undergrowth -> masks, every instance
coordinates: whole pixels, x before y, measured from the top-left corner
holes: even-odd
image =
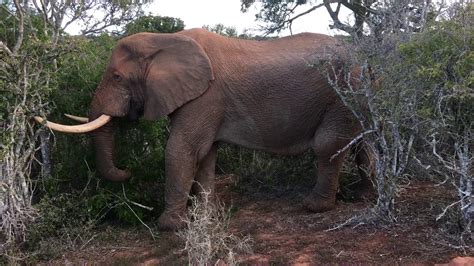
[[[252,244],[253,240],[248,236],[238,236],[229,231],[229,227],[231,215],[230,211],[226,209],[223,204],[211,198],[210,193],[204,192],[198,197],[191,197],[192,204],[188,211],[188,217],[185,218],[186,228],[176,234],[186,243],[184,249],[188,255],[188,261],[190,265],[207,265],[211,264],[216,265],[220,262],[230,265],[236,265],[238,262],[238,255],[248,254],[252,252]]]
[[[80,193],[65,193],[52,197],[45,195],[35,207],[39,210],[40,215],[34,222],[30,224],[27,236],[26,248],[29,252],[30,259],[46,259],[53,258],[66,251],[82,249],[91,239],[94,234],[92,230],[100,218],[87,207],[89,201]]]

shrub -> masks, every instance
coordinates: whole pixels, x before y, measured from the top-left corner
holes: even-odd
[[[474,53],[472,49],[474,45],[474,7],[471,3],[461,4],[451,6],[447,11],[448,16],[433,24],[428,30],[414,36],[410,42],[400,46],[400,50],[403,55],[407,65],[414,69],[408,77],[417,83],[421,102],[417,107],[417,114],[422,117],[424,122],[420,129],[420,137],[417,156],[423,159],[425,172],[434,176],[434,180],[443,180],[452,186],[459,196],[459,201],[448,205],[436,219],[444,224],[457,225],[458,230],[445,230],[452,233],[447,238],[456,239],[458,243],[451,245],[463,248],[471,246],[474,240],[472,233],[472,227],[474,219],[474,207],[472,167],[474,139],[472,134],[474,127]],[[455,211],[449,209],[457,207]]]
[[[129,23],[125,27],[125,31],[124,35],[131,35],[135,33],[143,32],[147,32],[170,33],[177,32],[183,30],[185,26],[183,21],[180,18],[156,16],[149,15],[147,16],[143,16]]]
[[[183,217],[186,223],[186,228],[176,234],[185,241],[185,249],[188,254],[188,260],[191,265],[201,265],[216,264],[221,260],[230,265],[235,265],[237,261],[236,255],[251,253],[251,248],[252,240],[249,236],[243,237],[238,237],[229,231],[230,216],[230,212],[226,210],[224,206],[217,201],[215,204],[209,193],[204,192],[198,197],[191,197],[192,204],[188,211],[188,218]]]
[[[254,184],[249,187],[259,188],[264,187],[268,189],[278,189],[287,188],[304,183],[313,183],[315,174],[314,167],[314,154],[309,151],[303,155],[295,156],[280,156],[236,146],[224,144],[219,149],[216,173],[227,174],[232,173],[238,175],[242,181],[241,185]],[[253,186],[257,183],[261,185]]]
[[[39,203],[34,205],[40,214],[38,218],[29,225],[26,241],[28,250],[32,252],[33,257],[40,259],[55,257],[65,251],[77,249],[87,243],[93,234],[91,230],[100,217],[88,207],[90,201],[77,191],[73,193],[64,193],[53,196],[55,197],[46,196],[41,199]]]
[[[113,210],[108,214],[108,218],[129,223],[140,223],[136,216],[141,219],[158,215],[162,208],[161,200],[163,193],[161,187],[164,182],[164,151],[167,135],[166,127],[168,123],[166,119],[158,122],[141,121],[131,126],[129,122],[119,121],[116,142],[116,159],[119,166],[130,169],[134,175],[131,180],[123,185],[111,183],[96,176],[94,154],[87,135],[55,134],[54,146],[52,156],[54,167],[52,177],[42,181],[43,193],[52,197],[59,196],[63,193],[72,193],[84,190],[84,196],[91,198],[87,206],[90,211],[99,213],[105,208],[114,206]],[[58,65],[61,70],[58,77],[59,89],[53,92],[53,101],[56,107],[50,119],[67,123],[71,123],[61,114],[70,113],[86,116],[93,93],[100,81],[103,72],[107,65],[110,54],[117,41],[114,37],[105,34],[91,38],[79,37],[69,37],[68,42],[71,52],[58,59]],[[126,204],[116,204],[120,201],[125,202],[124,195],[130,200],[153,208],[153,213],[132,204],[133,211]]]

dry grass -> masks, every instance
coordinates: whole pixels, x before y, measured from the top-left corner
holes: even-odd
[[[238,255],[244,254],[248,254],[252,252],[251,246],[253,241],[249,236],[238,236],[229,231],[229,226],[231,214],[229,210],[221,203],[213,200],[209,193],[205,192],[198,197],[191,197],[192,204],[188,211],[188,216],[185,220],[187,227],[176,234],[185,241],[185,250],[188,255],[188,260],[191,265],[202,265],[217,264],[220,262],[224,262],[229,265],[236,265],[238,262]]]

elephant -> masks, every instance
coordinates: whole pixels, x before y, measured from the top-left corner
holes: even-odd
[[[326,69],[329,61],[342,72],[341,62],[347,59],[347,50],[336,38],[321,34],[305,33],[265,41],[247,40],[226,37],[200,29],[192,29],[174,33],[139,33],[121,39],[113,50],[110,60],[91,102],[88,124],[58,128],[62,131],[84,132],[91,131],[98,171],[104,178],[114,181],[126,181],[130,176],[130,172],[117,168],[113,162],[114,144],[114,119],[127,116],[132,121],[141,117],[152,121],[166,116],[170,117],[170,132],[165,151],[165,209],[159,218],[159,226],[164,230],[175,230],[182,227],[190,192],[214,191],[216,155],[219,142],[224,142],[278,154],[298,154],[310,149],[314,151],[317,163],[316,185],[303,201],[303,206],[314,212],[323,212],[335,208],[339,171],[348,152],[343,148],[361,132],[361,126],[355,116],[339,97],[328,80]],[[364,150],[357,155],[359,165],[369,168],[370,156]],[[54,124],[48,121],[47,125],[54,129]]]

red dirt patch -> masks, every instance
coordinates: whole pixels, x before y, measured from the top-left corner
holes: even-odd
[[[236,209],[231,222],[231,232],[249,235],[254,239],[253,254],[241,258],[245,264],[292,264],[296,265],[333,264],[424,264],[447,263],[454,257],[473,254],[463,254],[442,243],[441,225],[435,222],[435,218],[446,204],[454,201],[456,196],[446,192],[446,189],[428,182],[417,182],[400,188],[397,200],[398,212],[398,220],[396,224],[388,226],[380,226],[362,224],[331,231],[326,230],[345,221],[371,204],[366,202],[349,202],[339,201],[335,210],[319,214],[309,213],[300,206],[303,195],[297,195],[293,192],[277,196],[271,193],[263,193],[256,195],[251,193],[233,192],[228,187],[228,183],[219,185],[222,200]],[[120,264],[124,265],[135,264],[152,265],[187,264],[186,253],[182,250],[184,246],[174,233],[166,232],[159,234],[159,238],[155,241],[144,231],[131,236],[127,229],[122,228],[123,238],[113,243],[101,242],[92,244],[83,250],[64,254],[61,259],[48,262],[54,264]]]

